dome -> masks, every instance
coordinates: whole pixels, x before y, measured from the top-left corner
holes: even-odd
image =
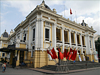
[[[44,0],[43,0],[41,5],[50,10],[51,10],[48,5],[46,5]]]
[[[4,37],[8,38],[8,34],[5,29],[5,32],[1,35]]]
[[[45,8],[50,9],[48,10],[52,10],[45,4],[44,3]]]

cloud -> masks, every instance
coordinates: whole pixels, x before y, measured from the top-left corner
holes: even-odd
[[[25,16],[29,14],[36,6],[38,3],[38,1],[33,1],[29,0],[19,1],[15,0],[17,1],[11,1],[7,0],[6,4],[8,4],[5,6],[9,5],[11,7],[18,9],[18,11],[22,13],[23,16]]]
[[[93,14],[96,14],[96,13],[99,14],[100,13],[100,1],[85,1],[85,0],[82,1],[65,1],[65,3],[63,5],[65,4],[66,7],[65,8],[67,10],[59,12],[60,14],[63,15],[64,12],[66,13],[66,16],[65,17],[67,17],[70,16],[70,7],[72,9],[72,12],[73,14],[72,14],[74,17],[76,14],[78,16],[86,15],[89,16]],[[76,13],[75,12],[76,11]],[[99,12],[98,11],[99,11]],[[98,12],[98,13],[97,12]]]
[[[94,29],[97,30],[97,34],[99,32],[100,35],[99,29],[100,30],[98,26],[100,25],[100,2],[99,0],[95,1],[85,1],[87,0],[79,1],[80,0],[76,1],[72,1],[74,0],[68,1],[70,0],[66,1],[68,0],[45,0],[45,2],[49,7],[53,9],[54,8],[56,7],[56,11],[58,11],[57,13],[64,16],[64,12],[65,13],[65,17],[68,18],[70,18],[70,7],[72,10],[72,14],[73,12],[72,17],[73,15],[73,20],[75,20],[75,12],[76,10],[77,18],[77,22],[80,23],[81,23],[83,19],[84,19],[86,23],[90,26],[93,26]],[[22,16],[23,14],[24,17],[27,16],[36,6],[41,4],[43,0],[36,0],[38,1],[34,0],[22,0],[24,1],[16,0],[14,1],[9,0],[3,1],[3,4],[4,8],[9,7],[14,8],[12,9],[16,9],[19,11],[15,13],[21,12],[22,14],[22,15],[19,16]],[[65,4],[65,11],[63,11],[64,9],[63,5],[64,6]],[[4,25],[4,22],[1,23]]]
[[[8,6],[16,8],[20,11],[18,12],[21,12],[23,16],[27,16],[36,6],[41,4],[42,2],[42,0],[36,0],[38,1],[34,0],[33,1],[31,0],[23,0],[21,1],[17,0],[19,1],[15,0],[15,1],[6,0],[5,4],[3,4],[5,8],[6,7]],[[65,0],[58,1],[60,0],[50,0],[52,1],[45,0],[45,2],[47,5],[51,7],[55,5],[63,4],[63,1]]]
[[[94,30],[98,31],[95,33],[100,35],[100,18],[96,18],[96,19],[91,17],[87,17],[81,16],[77,18],[77,23],[82,23],[82,21],[83,19],[85,23],[88,24],[89,28],[90,27],[92,26]],[[75,18],[74,19],[75,21]]]
[[[99,6],[99,1],[66,1],[65,3],[67,8],[71,8],[74,14],[76,10],[76,13],[79,15],[85,15],[85,14],[89,15],[93,13],[95,14],[95,13],[99,11],[100,7]]]

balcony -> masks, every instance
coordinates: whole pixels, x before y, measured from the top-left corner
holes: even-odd
[[[55,41],[58,43],[62,43],[63,42],[59,40]]]
[[[71,44],[69,42],[65,42],[65,44]]]
[[[49,41],[49,38],[45,38],[45,41]]]
[[[79,43],[78,46],[81,46]]]
[[[72,43],[72,45],[77,45],[74,43]]]
[[[35,39],[34,37],[32,41],[35,41]]]
[[[83,47],[86,47],[84,44]]]
[[[25,42],[27,40],[20,40],[20,42]]]

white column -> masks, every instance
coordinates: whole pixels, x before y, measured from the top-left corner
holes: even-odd
[[[39,33],[38,35],[39,31],[38,33],[39,30],[38,25],[38,19],[36,22],[35,34],[35,50],[37,50],[39,44],[38,43],[39,40],[38,39],[39,35],[38,37]]]
[[[94,37],[92,38],[93,44],[93,50],[95,50],[95,44]]]
[[[62,44],[63,44],[62,48],[62,52],[64,52],[64,28],[62,28]]]
[[[41,30],[40,36],[41,40],[41,44],[40,45],[42,51],[43,47],[43,20],[41,20],[41,26],[40,30]]]
[[[22,29],[20,32],[20,40],[22,40]]]
[[[69,38],[70,48],[71,46],[71,30],[69,30]]]
[[[43,48],[43,20],[39,19],[38,22],[38,34],[35,35],[38,35],[38,48],[39,46],[41,51]]]
[[[77,32],[75,32],[75,38],[76,50],[77,48]]]
[[[85,39],[86,47],[86,54],[91,54],[90,47],[90,45],[89,36],[87,32]]]
[[[32,34],[33,34],[31,26],[29,26],[29,39],[28,46],[29,48],[27,49],[31,50],[32,49],[31,45],[32,41]]]
[[[81,54],[83,54],[83,49],[82,38],[82,34],[80,34],[80,38],[81,50]]]
[[[56,50],[56,24],[52,25],[52,44],[55,50]]]

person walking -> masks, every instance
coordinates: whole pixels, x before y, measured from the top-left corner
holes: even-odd
[[[2,72],[4,73],[6,68],[6,64],[5,61],[2,65],[3,71]]]

